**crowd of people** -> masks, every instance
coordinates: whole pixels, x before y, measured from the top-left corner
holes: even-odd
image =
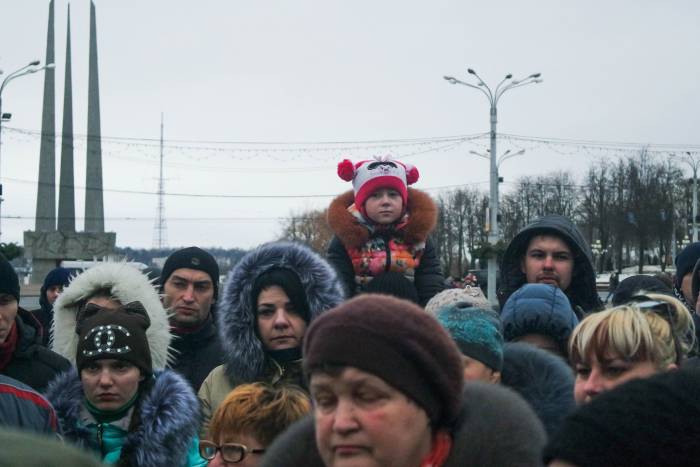
[[[700,383],[697,304],[700,291],[700,243],[690,244],[676,258],[676,275],[671,283],[650,275],[632,276],[616,284],[607,305],[600,300],[589,244],[570,219],[552,214],[533,221],[510,241],[500,267],[497,303],[489,302],[471,275],[448,289],[430,235],[436,224],[437,210],[429,195],[410,187],[420,176],[415,166],[383,157],[339,164],[338,175],[353,187],[330,203],[327,221],[335,234],[324,257],[302,244],[282,241],[263,244],[247,253],[221,282],[216,259],[199,247],[182,248],[169,256],[155,282],[126,262],[104,262],[74,276],[58,267],[45,277],[38,310],[21,309],[19,279],[8,261],[0,257],[0,440],[0,465],[239,466],[412,467],[488,466],[647,466],[700,465]]]

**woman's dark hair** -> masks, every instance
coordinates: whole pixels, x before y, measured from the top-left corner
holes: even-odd
[[[264,290],[270,287],[277,286],[281,287],[289,298],[297,314],[303,318],[308,324],[309,320],[309,307],[305,290],[298,275],[290,269],[282,268],[274,268],[268,270],[260,275],[255,281],[252,290],[251,302],[253,306],[255,313],[257,313],[257,302],[259,294]]]

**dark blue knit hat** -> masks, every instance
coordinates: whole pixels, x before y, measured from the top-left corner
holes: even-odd
[[[45,290],[53,286],[59,285],[64,287],[69,285],[71,274],[68,269],[61,267],[57,267],[49,272],[46,276],[43,283],[42,289]]]
[[[501,312],[501,318],[504,330],[503,334],[506,341],[511,341],[528,334],[538,334],[550,337],[558,343],[563,355],[567,355],[566,345],[571,334],[579,321],[566,295],[558,287],[548,284],[526,284],[512,294],[505,304]]]
[[[455,304],[444,306],[437,311],[436,317],[442,326],[448,331],[460,350],[462,354],[479,361],[495,371],[501,371],[503,363],[503,339],[500,320],[496,313],[491,311],[472,307],[469,303],[459,302]]]

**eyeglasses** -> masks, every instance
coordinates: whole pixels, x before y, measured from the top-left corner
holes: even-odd
[[[670,303],[664,301],[654,300],[649,297],[642,295],[631,297],[630,301],[634,303],[642,312],[652,312],[658,315],[668,322],[676,354],[676,361],[675,363],[679,365],[682,357],[682,350],[680,340],[674,331],[675,316],[675,311],[673,307]]]
[[[240,462],[249,454],[261,454],[265,452],[265,449],[251,449],[244,445],[236,443],[227,443],[220,445],[218,445],[210,441],[202,440],[199,443],[199,452],[201,457],[207,460],[212,460],[216,455],[217,451],[220,451],[225,462],[236,463]]]

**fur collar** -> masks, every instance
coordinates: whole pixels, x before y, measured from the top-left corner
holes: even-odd
[[[568,364],[561,358],[527,343],[517,342],[509,342],[504,345],[504,359],[501,383],[517,392],[528,402],[540,419],[549,435],[557,434],[565,417],[575,409],[574,392],[574,375]]]
[[[170,353],[171,337],[167,312],[162,306],[158,293],[148,278],[134,267],[125,262],[103,263],[87,270],[75,277],[60,295],[54,305],[54,312],[52,350],[66,358],[75,366],[78,336],[75,332],[76,320],[79,302],[101,288],[110,288],[114,296],[124,304],[136,301],[140,301],[148,313],[151,324],[146,332],[152,357],[154,369],[164,369],[171,358]]]
[[[137,430],[128,434],[122,448],[122,452],[130,450],[134,456],[132,465],[165,466],[182,465],[192,441],[198,431],[200,416],[197,398],[188,383],[180,376],[174,372],[168,370],[155,374],[155,381],[148,394],[143,399],[140,406],[141,423]],[[91,439],[89,429],[79,426],[80,416],[84,395],[81,382],[75,369],[71,369],[57,377],[48,387],[46,396],[55,408],[64,436],[83,448],[98,449]]]
[[[350,190],[342,194],[333,200],[329,206],[327,216],[328,224],[346,248],[358,248],[369,240],[370,233],[347,209],[354,201],[354,192]],[[409,216],[407,224],[401,231],[406,242],[412,244],[424,242],[437,223],[437,208],[430,196],[426,193],[412,188],[408,188],[408,200],[407,205]]]
[[[323,312],[341,303],[344,298],[342,287],[333,268],[320,256],[304,245],[290,242],[273,242],[261,246],[245,255],[229,274],[225,282],[222,294],[217,304],[216,316],[221,343],[224,350],[224,361],[226,372],[231,382],[250,382],[261,376],[265,369],[265,352],[256,332],[256,315],[252,301],[252,289],[257,278],[269,269],[277,267],[288,268],[298,275],[306,293],[311,322]]]

